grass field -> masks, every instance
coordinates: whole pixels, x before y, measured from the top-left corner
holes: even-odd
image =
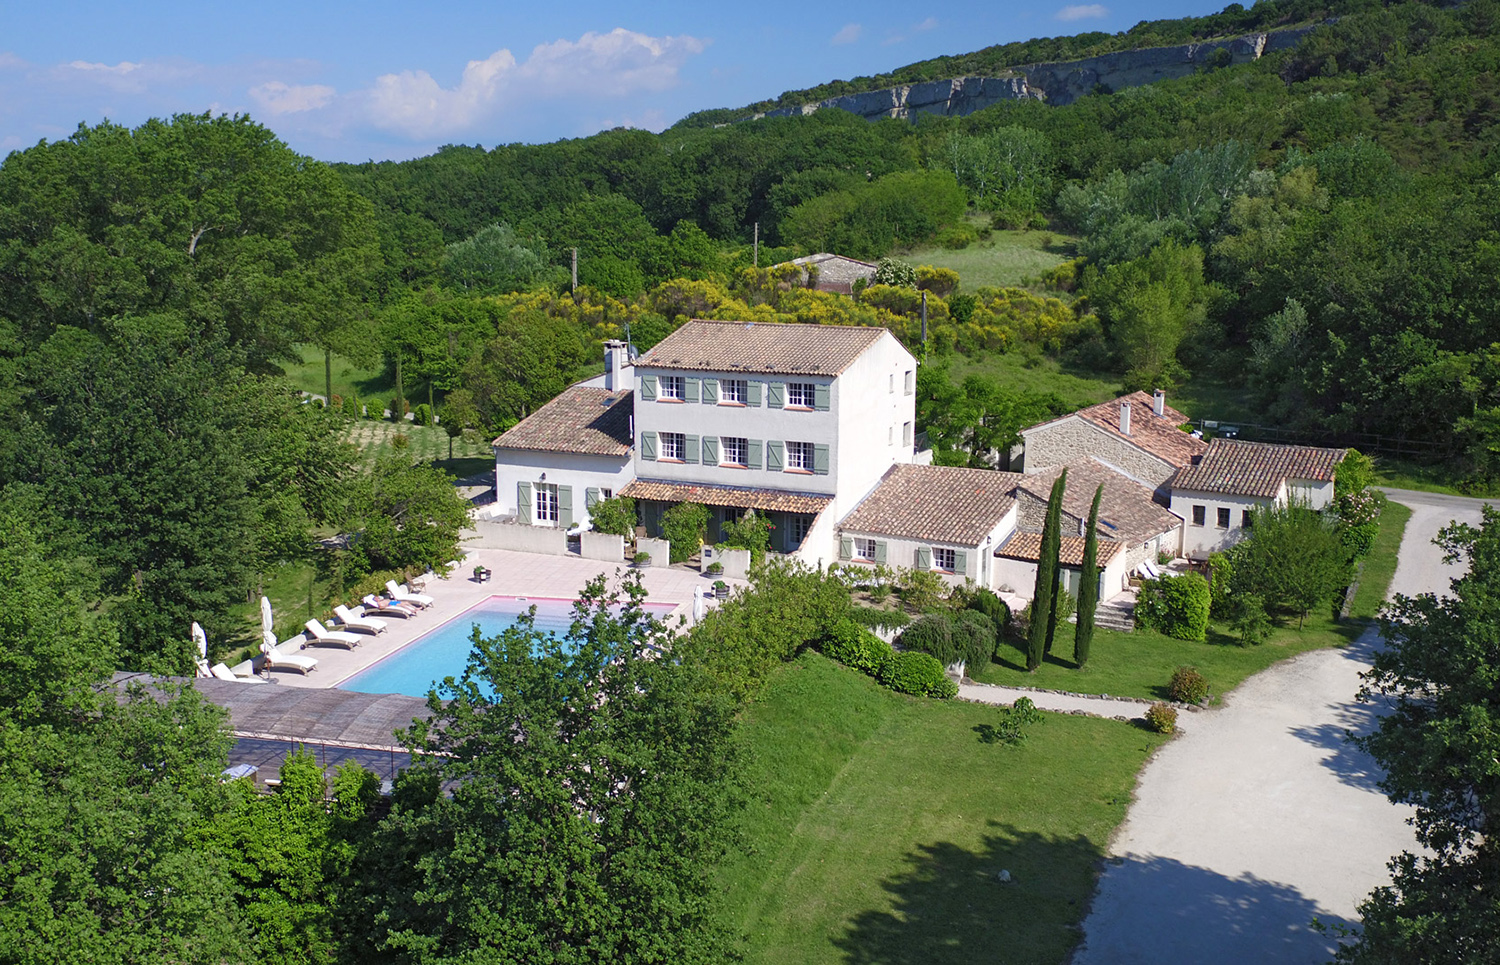
[[[361,367],[335,354],[332,361],[333,393],[347,397],[352,391],[362,399],[378,395],[384,405],[395,393],[395,385],[378,362],[370,367]],[[302,361],[281,366],[286,375],[299,389],[311,394],[322,396],[325,390],[325,373],[323,352],[311,346],[300,346]],[[419,386],[407,386],[408,395],[416,392]]]
[[[386,420],[360,420],[350,424],[349,439],[359,447],[366,466],[372,464],[379,453],[394,451],[392,441],[399,432],[408,438],[407,450],[417,462],[434,462],[460,479],[486,468],[480,461],[493,468],[493,455],[487,440],[470,441],[460,437],[452,440],[453,464],[448,463],[449,438],[445,430],[437,426],[416,426],[408,423],[403,426]]]
[[[1358,619],[1373,619],[1387,596],[1397,563],[1397,553],[1412,511],[1400,503],[1387,501],[1382,508],[1377,538],[1365,561],[1356,593],[1350,608],[1350,617]]]
[[[897,257],[912,264],[948,268],[960,275],[960,291],[972,291],[982,286],[1007,287],[1019,286],[1024,278],[1037,276],[1042,272],[1074,257],[1075,238],[1055,232],[996,230],[988,240],[974,243],[963,249],[953,250],[935,247],[914,249]]]
[[[740,733],[750,754],[749,799],[739,822],[744,837],[719,872],[730,927],[744,939],[748,963],[821,963],[1060,962],[1072,948],[1109,836],[1125,814],[1138,768],[1163,739],[1121,722],[1048,714],[1019,747],[982,742],[979,729],[996,719],[994,707],[899,696],[815,654],[807,654],[778,671],[747,715]],[[1001,869],[1011,871],[1012,884],[995,881]]]

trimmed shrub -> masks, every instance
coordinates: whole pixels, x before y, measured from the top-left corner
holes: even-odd
[[[884,673],[886,668],[896,657],[896,651],[887,643],[872,634],[866,634],[862,640],[857,663],[851,663],[850,666],[878,679]]]
[[[393,397],[390,401],[387,407],[391,421],[399,422],[404,421],[404,417],[406,413],[406,405],[404,400]]]
[[[995,623],[986,615],[976,610],[967,609],[954,612],[953,644],[959,659],[963,660],[968,668],[975,670],[985,667],[995,652],[998,635]]]
[[[342,410],[344,414],[354,419],[359,419],[362,415],[362,406],[358,398],[357,394],[352,394],[342,399]]]
[[[946,676],[928,691],[927,696],[937,699],[951,699],[957,696],[959,691],[959,685]]]
[[[1209,683],[1195,667],[1187,666],[1179,666],[1173,673],[1168,686],[1168,692],[1171,699],[1182,703],[1201,704],[1209,696]]]
[[[965,608],[982,613],[990,618],[997,630],[997,645],[1000,637],[1004,634],[1011,620],[1011,614],[1008,606],[996,593],[986,588],[981,588],[970,595]]]
[[[432,425],[432,410],[430,406],[425,403],[417,405],[413,413],[413,421],[415,425],[426,427]]]
[[[883,629],[896,630],[910,625],[912,621],[911,617],[904,611],[861,606],[856,606],[851,609],[850,618],[861,625],[874,629]]]
[[[852,619],[847,618],[838,622],[824,639],[820,641],[819,648],[824,655],[845,665],[853,667],[860,661],[868,631]]]
[[[1158,733],[1166,734],[1171,733],[1175,730],[1177,719],[1177,710],[1166,703],[1159,702],[1153,704],[1146,710],[1144,717],[1148,726]]]
[[[1180,576],[1165,576],[1159,579],[1146,581],[1139,592],[1135,612],[1138,623],[1174,638],[1193,641],[1205,641],[1210,614],[1211,594],[1207,581],[1194,572]]]
[[[879,679],[881,683],[898,692],[919,696],[944,690],[943,683],[946,679],[943,666],[937,658],[925,653],[908,651],[898,653],[881,668]]]
[[[962,658],[955,655],[954,622],[945,614],[931,614],[920,618],[906,628],[898,638],[898,643],[903,650],[927,653],[946,665]]]

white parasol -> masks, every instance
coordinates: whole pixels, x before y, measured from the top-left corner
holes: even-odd
[[[263,634],[274,634],[274,624],[271,604],[269,600],[266,596],[262,596],[260,601],[261,609],[261,618]]]
[[[198,651],[197,667],[200,675],[205,676],[209,675],[208,664],[208,644],[205,631],[195,620],[191,625],[191,634]]]

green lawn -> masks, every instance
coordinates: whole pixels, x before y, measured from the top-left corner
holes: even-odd
[[[1035,393],[1055,393],[1079,408],[1116,397],[1120,392],[1120,377],[1107,373],[1067,372],[1053,359],[1016,353],[1005,354],[992,354],[976,357],[954,354],[938,360],[948,365],[951,380],[960,382],[969,375],[978,374],[994,380],[1007,389]]]
[[[353,391],[363,400],[378,394],[384,406],[395,393],[394,381],[388,376],[379,362],[370,367],[361,367],[335,354],[332,361],[333,393],[346,397]],[[322,397],[325,390],[325,370],[323,352],[311,346],[299,346],[302,361],[284,364],[282,368],[286,375],[299,389]],[[407,386],[408,395],[413,394],[421,387]],[[424,396],[411,403],[426,400]]]
[[[963,249],[953,250],[935,247],[915,249],[898,256],[913,265],[927,265],[952,269],[960,275],[960,291],[973,291],[981,286],[1018,287],[1025,278],[1034,278],[1042,272],[1074,257],[1075,238],[1060,233],[1042,230],[1026,231],[996,230],[988,240],[976,242]]]
[[[1480,492],[1458,488],[1459,480],[1447,463],[1429,464],[1418,463],[1391,457],[1376,455],[1374,459],[1374,483],[1381,486],[1451,495],[1474,496],[1485,496],[1500,495],[1500,491]]]
[[[1381,511],[1379,530],[1375,543],[1365,561],[1350,613],[1352,619],[1373,619],[1387,596],[1397,563],[1397,554],[1406,526],[1412,514],[1411,509],[1399,503],[1387,500]]]
[[[485,468],[481,461],[493,469],[493,455],[487,440],[468,441],[461,437],[452,440],[453,463],[448,462],[449,438],[445,430],[436,426],[416,426],[410,423],[401,425],[385,420],[360,420],[350,424],[349,439],[359,447],[366,464],[372,464],[379,453],[392,451],[392,441],[398,433],[406,435],[408,442],[407,450],[416,461],[434,462],[460,478],[473,474]]]
[[[1072,947],[1109,836],[1125,815],[1137,771],[1162,738],[1121,722],[1048,714],[1020,747],[983,743],[978,729],[996,718],[993,707],[899,696],[816,654],[806,654],[777,672],[748,712],[740,733],[751,756],[748,801],[740,821],[744,839],[719,871],[729,921],[751,963],[1062,961]],[[1014,882],[1002,885],[994,879],[1000,869],[1010,870]]]

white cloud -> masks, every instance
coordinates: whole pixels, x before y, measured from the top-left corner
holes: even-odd
[[[842,27],[832,38],[830,42],[834,45],[842,45],[855,43],[860,37],[863,30],[862,25],[855,23],[849,23]]]
[[[6,51],[0,51],[0,69],[22,69],[28,66],[27,62],[13,53]]]
[[[913,31],[924,32],[936,28],[939,22],[935,17],[929,17],[913,27]]]
[[[709,41],[689,36],[654,37],[619,28],[606,33],[587,32],[576,41],[560,40],[535,47],[525,61],[519,61],[504,47],[483,60],[468,62],[456,87],[443,88],[425,69],[382,75],[365,95],[370,119],[377,127],[414,138],[440,137],[464,131],[502,109],[509,98],[533,101],[573,95],[618,98],[641,92],[660,92],[676,85],[680,69],[690,57],[704,51]]]
[[[1109,16],[1109,11],[1105,6],[1098,4],[1089,4],[1087,5],[1073,5],[1065,6],[1055,14],[1055,19],[1060,21],[1069,22],[1090,19],[1101,19]]]
[[[326,85],[289,85],[280,81],[270,81],[250,88],[248,93],[260,110],[272,116],[310,111],[324,107],[332,100],[336,92],[334,88]]]

